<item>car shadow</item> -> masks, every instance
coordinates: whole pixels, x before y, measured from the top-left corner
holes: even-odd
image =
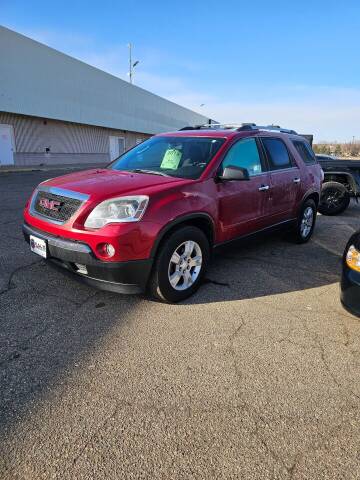
[[[317,225],[313,238],[306,244],[300,245],[292,242],[289,233],[274,233],[232,243],[215,250],[210,267],[203,283],[197,294],[185,301],[184,304],[197,304],[241,300],[315,288],[339,282],[341,271],[341,260],[345,246],[350,236],[358,228],[360,208],[354,204],[351,209],[342,216],[336,217],[326,217],[319,215],[317,219]]]
[[[7,438],[11,435],[11,431],[39,405],[43,399],[76,370],[78,364],[90,357],[100,348],[99,343],[111,332],[118,331],[132,323],[138,307],[144,300],[134,296],[121,296],[95,290],[63,275],[50,267],[39,257],[30,252],[21,232],[23,206],[36,185],[50,176],[66,173],[67,172],[35,172],[0,174],[0,199],[2,206],[0,213],[0,414],[0,478],[5,457],[10,461],[9,455],[5,455]]]
[[[110,293],[97,291],[64,276],[41,260],[17,269],[11,278],[8,288],[0,296],[1,311],[0,318],[0,437],[5,434],[7,429],[15,426],[28,411],[34,409],[39,400],[63,382],[64,377],[71,376],[79,363],[85,358],[89,357],[100,348],[99,343],[114,330],[118,331],[131,323],[141,299],[135,296],[123,297]]]

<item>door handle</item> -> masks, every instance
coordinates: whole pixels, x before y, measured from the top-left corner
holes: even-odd
[[[270,189],[270,186],[268,185],[263,185],[257,190],[262,191],[266,191]]]
[[[299,184],[301,181],[301,179],[299,178],[294,178],[293,181],[294,183]]]

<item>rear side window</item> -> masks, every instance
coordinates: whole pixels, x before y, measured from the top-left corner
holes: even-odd
[[[297,151],[301,157],[305,164],[312,164],[316,163],[316,158],[310,147],[305,143],[301,141],[293,141],[293,143]]]
[[[262,140],[269,162],[270,170],[274,170],[290,168],[292,167],[292,163],[286,146],[282,140],[275,138],[267,138],[263,137]]]
[[[261,174],[263,171],[262,165],[259,153],[257,146],[256,140],[252,138],[241,140],[234,144],[227,153],[223,161],[222,166],[224,168],[230,166],[240,167],[248,170],[250,176]]]

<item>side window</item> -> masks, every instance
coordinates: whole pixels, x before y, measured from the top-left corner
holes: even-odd
[[[312,164],[316,163],[316,158],[310,147],[305,143],[301,141],[293,141],[293,143],[297,151],[301,157],[305,164]]]
[[[290,168],[292,167],[292,163],[287,149],[283,141],[277,138],[263,137],[262,140],[269,162],[270,170],[274,170]]]
[[[257,145],[255,138],[249,138],[247,139],[241,140],[234,144],[227,153],[224,159],[222,164],[222,168],[230,166],[234,166],[247,169],[250,176],[258,175],[263,172],[263,169]]]

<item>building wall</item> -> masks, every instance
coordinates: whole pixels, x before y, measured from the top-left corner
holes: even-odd
[[[50,118],[85,125],[101,126],[108,128],[153,134],[178,129],[186,125],[203,124],[209,121],[206,117],[183,107],[69,56],[6,28],[0,26],[0,111],[43,118]]]
[[[0,25],[0,124],[14,125],[15,148],[14,159],[16,165],[27,165],[85,163],[109,162],[109,136],[124,136],[126,149],[132,147],[136,141],[160,132],[176,130],[186,125],[203,124],[209,122],[206,117],[174,103],[31,39]]]
[[[109,136],[115,136],[125,137],[125,148],[128,149],[135,145],[137,141],[147,139],[149,135],[141,133],[80,124],[49,119],[15,114],[0,111],[0,124],[12,125],[14,130],[15,144],[15,151],[14,156],[15,164],[20,166],[33,165],[75,164],[88,163],[105,163],[110,161],[109,150]]]

